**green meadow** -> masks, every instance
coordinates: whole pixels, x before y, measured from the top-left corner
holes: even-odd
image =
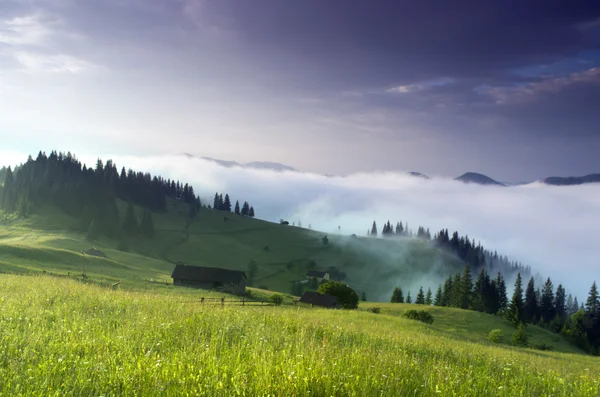
[[[500,317],[457,309],[362,301],[356,311],[328,310],[296,306],[288,293],[290,283],[303,278],[310,262],[333,265],[348,273],[351,285],[368,290],[376,284],[376,278],[360,277],[360,269],[376,258],[374,251],[397,244],[409,259],[388,275],[408,274],[410,261],[424,264],[442,258],[445,254],[417,242],[373,241],[364,249],[365,239],[329,234],[330,245],[322,245],[323,233],[235,216],[203,208],[189,230],[184,229],[187,207],[174,201],[168,214],[155,214],[156,234],[153,240],[133,239],[129,252],[117,251],[115,240],[101,239],[91,242],[78,229],[78,222],[50,208],[38,208],[27,219],[2,214],[0,228],[0,332],[0,396],[121,396],[125,395],[254,396],[594,396],[600,395],[600,365],[598,359],[585,354],[561,336],[535,326],[527,327],[530,348],[515,347],[510,340],[515,328]],[[214,292],[172,286],[169,276],[177,259],[200,265],[210,265],[245,270],[250,259],[259,263],[255,286],[268,289],[250,288],[253,297],[265,299],[274,291],[285,293],[283,306],[227,306],[200,304],[200,297],[223,297]],[[401,316],[409,307],[429,310],[435,318],[430,326]],[[488,341],[488,333],[499,328],[505,336],[499,344]],[[80,253],[93,246],[105,252],[106,259]],[[550,346],[551,351],[535,350],[535,346]],[[379,271],[375,277],[384,277],[387,273]]]

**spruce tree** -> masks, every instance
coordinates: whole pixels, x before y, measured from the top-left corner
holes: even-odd
[[[563,286],[559,284],[556,291],[554,303],[554,307],[556,312],[560,319],[564,319],[567,315],[566,302],[566,292]]]
[[[466,265],[461,278],[460,297],[460,307],[464,309],[468,309],[471,305],[472,301],[472,279],[469,267],[469,265]]]
[[[235,207],[234,209],[234,213],[238,215],[240,215],[240,208],[239,201],[236,201]]]
[[[440,284],[438,287],[434,301],[434,306],[442,306],[443,298],[442,286]]]
[[[219,194],[217,205],[218,205],[218,210],[225,210],[224,199],[222,194],[223,193]]]
[[[249,206],[247,202],[244,202],[244,203],[241,210],[241,215],[244,216],[248,216],[249,212]]]
[[[255,214],[253,206],[251,206],[249,210],[248,215],[249,217],[254,218],[255,216]]]
[[[425,297],[422,286],[420,287],[415,303],[418,304],[425,304]]]
[[[528,323],[536,322],[539,318],[539,308],[536,295],[535,288],[534,278],[532,276],[528,283],[525,293],[525,297],[523,313],[523,322]]]
[[[430,288],[429,287],[425,298],[425,304],[429,306],[432,305],[433,301],[432,300],[432,292]]]
[[[521,274],[519,272],[515,282],[515,286],[512,298],[510,304],[506,313],[506,319],[512,323],[516,325],[522,322],[523,316],[523,310],[524,306]]]
[[[600,312],[600,298],[598,292],[597,286],[595,281],[594,281],[588,295],[585,306],[585,313],[589,316],[593,315]]]
[[[377,229],[376,223],[374,220],[373,223],[371,230],[370,235],[374,237],[377,237],[378,234]]]
[[[401,288],[402,287],[396,287],[393,292],[392,294],[391,301],[393,303],[404,303],[404,299],[403,292]]]
[[[553,285],[549,277],[543,287],[541,299],[540,304],[540,310],[541,316],[546,324],[549,324],[554,317],[555,313],[554,302],[554,298]]]
[[[443,306],[448,307],[452,305],[453,289],[453,280],[451,276],[448,276],[448,277],[445,281],[443,288],[442,297],[442,301],[440,306]]]
[[[134,208],[132,203],[130,202],[128,205],[125,218],[123,222],[122,228],[125,233],[129,236],[133,236],[139,232],[139,228],[135,214]]]
[[[406,298],[406,302],[407,304],[411,304],[412,303],[412,299],[410,295],[410,291],[408,291]]]
[[[587,333],[589,342],[593,348],[598,349],[600,346],[600,297],[599,297],[596,283],[594,280],[586,301],[584,316],[587,322]]]
[[[498,272],[496,281],[498,298],[498,304],[499,308],[501,311],[505,310],[508,306],[508,302],[506,286],[504,279],[501,273],[499,272]]]
[[[228,194],[226,194],[223,203],[223,210],[229,212],[231,212],[232,207],[230,199]]]
[[[215,193],[215,196],[213,202],[213,209],[218,210],[220,210],[219,201],[219,194],[217,193]]]

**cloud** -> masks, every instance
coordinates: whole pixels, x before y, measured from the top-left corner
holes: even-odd
[[[0,22],[0,44],[2,43],[10,45],[39,45],[43,43],[51,33],[50,29],[43,23],[42,18],[39,14],[32,14],[13,18]]]
[[[413,230],[421,225],[434,231],[447,228],[480,241],[486,248],[497,251],[530,266],[544,276],[550,276],[555,284],[562,283],[581,298],[586,294],[593,279],[598,277],[598,258],[595,239],[600,218],[600,184],[568,187],[554,187],[537,183],[509,188],[458,183],[450,179],[435,177],[429,180],[412,177],[402,173],[362,173],[341,177],[327,177],[315,174],[220,167],[211,162],[185,156],[135,157],[137,156],[100,156],[115,159],[117,166],[131,167],[192,183],[204,201],[210,203],[215,191],[229,193],[233,200],[247,200],[254,206],[259,218],[274,221],[284,218],[327,233],[334,233],[340,225],[342,233],[363,235],[375,219],[380,228],[387,220],[407,222]],[[94,165],[96,156],[79,155],[80,159]]]
[[[552,76],[546,77],[534,82],[518,86],[510,87],[491,87],[481,90],[493,98],[497,104],[516,103],[531,101],[537,99],[540,95],[551,94],[557,94],[578,84],[587,85],[596,85],[600,86],[600,67],[596,67],[580,72],[576,72],[564,77],[556,77]]]

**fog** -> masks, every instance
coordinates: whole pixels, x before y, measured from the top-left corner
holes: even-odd
[[[533,271],[552,278],[555,286],[560,282],[581,299],[586,295],[594,279],[598,280],[599,267],[597,244],[600,221],[600,184],[562,187],[549,186],[539,183],[508,187],[486,186],[467,184],[440,177],[426,179],[391,172],[355,174],[342,177],[330,177],[306,173],[284,172],[222,167],[205,160],[183,156],[137,157],[133,156],[106,155],[103,159],[113,158],[119,168],[123,166],[145,171],[191,183],[205,203],[211,204],[215,191],[229,193],[233,201],[246,200],[254,206],[258,218],[276,222],[281,218],[326,232],[336,232],[339,225],[343,234],[365,235],[375,219],[379,230],[388,219],[394,224],[398,221],[407,222],[414,232],[420,224],[434,232],[443,228],[474,238],[487,248],[531,266]],[[88,164],[94,164],[96,157],[79,155],[80,159]]]

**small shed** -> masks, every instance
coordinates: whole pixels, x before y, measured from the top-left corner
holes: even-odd
[[[307,279],[315,279],[318,281],[324,280],[329,281],[330,277],[329,273],[325,271],[321,271],[311,270],[306,275]]]
[[[206,267],[194,266],[181,263],[178,263],[172,273],[173,284],[177,286],[184,286],[208,289],[214,289],[239,295],[244,295],[246,291],[246,284],[247,278],[244,271],[232,270],[214,267]]]
[[[309,304],[313,307],[316,306],[334,309],[341,307],[337,301],[336,297],[328,295],[320,294],[317,292],[305,291],[298,301],[300,303]]]

